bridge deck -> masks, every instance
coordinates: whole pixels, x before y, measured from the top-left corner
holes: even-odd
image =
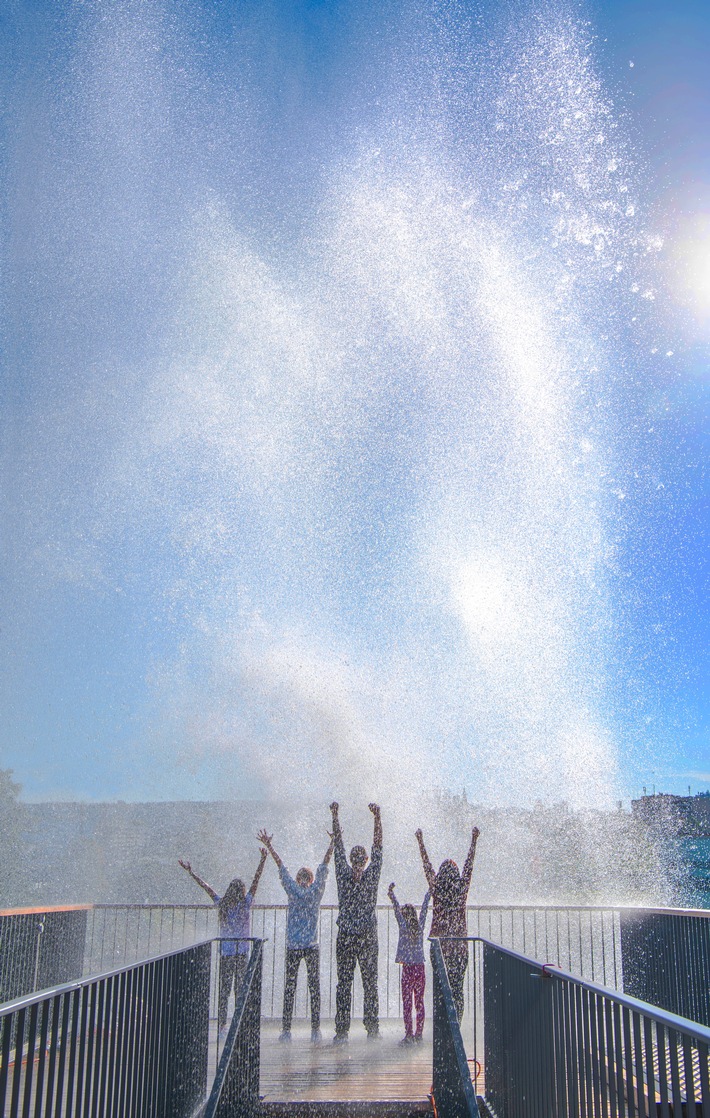
[[[318,1047],[311,1044],[310,1031],[303,1023],[295,1024],[291,1043],[280,1043],[278,1024],[263,1022],[261,1044],[261,1092],[265,1102],[406,1101],[428,1107],[428,1096],[431,1089],[432,1053],[430,1032],[422,1044],[400,1047],[398,1043],[403,1034],[402,1022],[386,1021],[381,1024],[381,1040],[369,1041],[361,1025],[353,1023],[348,1044],[334,1047],[332,1043],[332,1022],[325,1022],[323,1041]]]

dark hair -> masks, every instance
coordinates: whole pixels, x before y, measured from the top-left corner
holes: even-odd
[[[401,905],[401,913],[405,921],[405,925],[412,939],[417,939],[419,935],[419,921],[415,907],[410,904]]]
[[[367,851],[362,845],[356,845],[351,849],[350,856],[351,865],[354,862],[359,865],[364,865],[368,859]]]
[[[246,893],[244,883],[241,879],[233,879],[218,904],[218,910],[220,919],[226,919],[229,911],[239,903],[245,899]]]
[[[446,859],[441,864],[435,878],[433,891],[438,903],[446,905],[454,905],[458,902],[461,883],[461,878],[456,862],[450,859]]]

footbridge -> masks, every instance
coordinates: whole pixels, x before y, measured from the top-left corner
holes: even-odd
[[[710,1027],[676,1011],[681,1001],[699,1018],[707,1011],[710,914],[645,909],[629,924],[636,952],[626,956],[628,985],[647,994],[645,1000],[625,990],[622,972],[616,989],[565,969],[544,942],[544,960],[478,934],[469,938],[468,1000],[461,1025],[457,1019],[439,940],[432,940],[427,1027],[423,1044],[400,1046],[401,1026],[395,1014],[383,1016],[380,1040],[369,1040],[354,1020],[349,1044],[333,1047],[325,1030],[323,1043],[312,1045],[304,1013],[290,1044],[279,1043],[278,1026],[263,1003],[270,958],[270,941],[261,937],[252,942],[249,963],[225,1037],[218,1037],[213,1006],[219,943],[213,937],[8,1001],[0,1007],[0,1116],[102,1118],[229,1118],[307,1118],[311,1115],[394,1118],[431,1114],[435,1118],[637,1118],[710,1117]]]

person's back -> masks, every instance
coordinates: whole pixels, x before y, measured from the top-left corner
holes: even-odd
[[[430,935],[442,938],[441,947],[459,1020],[462,1018],[464,1006],[464,977],[468,965],[467,924],[467,901],[479,832],[478,827],[473,827],[471,835],[471,841],[462,872],[453,860],[445,859],[435,873],[425,847],[421,828],[414,833],[419,845],[426,880],[432,895],[433,915]],[[461,937],[459,941],[445,937]]]
[[[338,892],[339,912],[337,923],[340,929],[350,934],[358,934],[372,928],[376,928],[376,915],[377,897],[382,864],[382,848],[373,845],[370,862],[361,875],[356,877],[354,869],[348,864],[342,844],[335,846],[335,869]]]
[[[368,806],[374,817],[374,830],[370,864],[364,847],[356,846],[351,849],[349,865],[346,857],[338,813],[338,805],[335,801],[331,806],[339,909],[336,949],[337,982],[336,995],[336,1029],[334,1043],[344,1043],[348,1038],[351,1016],[352,992],[355,969],[359,964],[363,987],[364,1009],[363,1021],[369,1038],[379,1037],[379,1010],[377,980],[378,958],[378,940],[376,911],[378,886],[382,863],[382,826],[379,806],[373,803]]]
[[[318,867],[311,885],[300,884],[291,876],[283,862],[279,867],[280,880],[288,898],[287,929],[286,933],[288,946],[294,948],[305,948],[318,945],[318,921],[320,906],[325,889],[328,873],[328,864],[324,861]]]
[[[395,963],[405,965],[425,965],[425,960],[423,942],[424,930],[430,897],[430,892],[426,892],[418,918],[413,906],[400,906],[397,902],[391,886],[390,894],[394,908],[399,934]],[[410,918],[413,912],[415,919]]]
[[[293,878],[273,846],[272,837],[263,829],[258,836],[277,863],[281,883],[288,897],[284,991],[281,1041],[290,1041],[293,1010],[298,972],[302,960],[306,965],[311,1008],[311,1035],[314,1042],[320,1042],[320,958],[318,940],[318,922],[320,906],[328,876],[328,864],[333,851],[334,842],[332,838],[322,862],[318,867],[315,875],[306,867],[302,867]]]

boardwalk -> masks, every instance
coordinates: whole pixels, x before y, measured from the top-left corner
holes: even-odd
[[[368,1041],[361,1024],[352,1026],[350,1043],[342,1046],[332,1046],[332,1023],[326,1023],[323,1043],[317,1047],[310,1043],[310,1030],[303,1025],[295,1027],[291,1044],[278,1043],[279,1026],[266,1022],[262,1028],[261,1059],[261,1095],[268,1104],[282,1101],[319,1102],[351,1101],[408,1102],[429,1110],[428,1097],[431,1089],[432,1053],[430,1036],[420,1045],[399,1048],[398,1042],[404,1033],[401,1022],[383,1022],[381,1040]]]

